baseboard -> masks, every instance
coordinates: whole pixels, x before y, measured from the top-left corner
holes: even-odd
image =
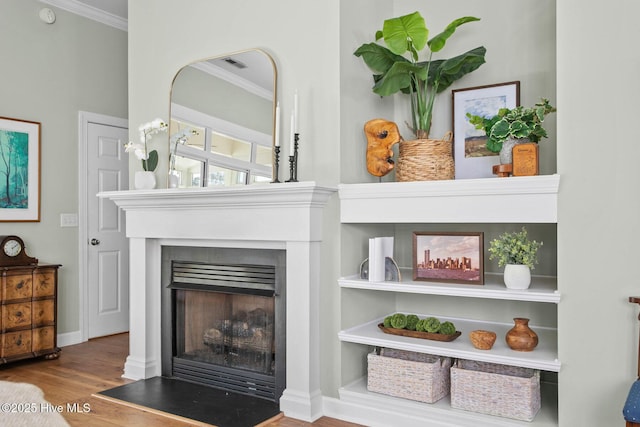
[[[76,331],[72,332],[64,333],[57,335],[57,346],[62,347],[78,344],[83,342],[81,331]]]

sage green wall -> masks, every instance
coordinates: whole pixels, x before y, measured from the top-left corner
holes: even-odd
[[[558,309],[560,373],[560,426],[605,426],[622,424],[621,410],[628,387],[635,374],[638,309],[625,301],[629,295],[639,294],[634,268],[637,256],[635,244],[640,238],[638,176],[639,145],[634,140],[637,109],[634,96],[640,90],[636,76],[640,57],[632,47],[640,31],[633,21],[640,11],[640,5],[632,0],[590,3],[587,8],[581,0],[543,1],[482,0],[424,1],[351,0],[347,1],[244,0],[239,2],[137,0],[129,5],[130,119],[133,126],[156,116],[167,117],[170,81],[180,66],[202,57],[254,47],[265,48],[275,59],[279,75],[278,94],[285,118],[289,117],[294,90],[298,90],[301,102],[301,178],[327,184],[376,181],[364,172],[362,126],[367,119],[390,114],[401,123],[406,115],[401,105],[390,106],[371,95],[365,69],[350,53],[380,28],[381,18],[419,10],[427,17],[427,24],[437,32],[453,19],[466,14],[482,17],[451,39],[462,50],[482,43],[488,48],[487,64],[457,84],[457,88],[516,80],[522,81],[522,104],[531,104],[541,96],[549,96],[560,110],[549,122],[554,138],[541,143],[542,173],[561,173],[557,266],[562,300]],[[322,301],[323,394],[336,397],[339,385],[357,366],[340,366],[341,361],[360,351],[336,341],[341,320],[358,320],[358,306],[366,305],[386,309],[380,298],[368,298],[370,294],[338,290],[335,279],[342,273],[352,273],[357,256],[347,252],[359,245],[363,238],[381,228],[337,225],[337,203],[334,198],[327,211],[323,256]],[[434,135],[449,129],[450,98],[440,100],[445,117],[436,118]],[[187,20],[178,31],[166,31]]]
[[[563,295],[559,313],[559,355],[562,365],[559,394],[561,426],[605,426],[624,425],[621,412],[629,388],[636,375],[638,328],[638,305],[628,303],[628,297],[640,295],[640,284],[637,273],[640,233],[640,170],[638,163],[640,148],[636,137],[639,112],[636,96],[640,93],[640,53],[636,46],[640,36],[636,19],[640,12],[640,3],[630,0],[614,0],[606,2],[590,2],[588,7],[580,0],[557,1],[558,34],[557,38],[558,116],[558,171],[562,176],[560,186],[558,236],[559,251],[558,260],[559,288]]]
[[[0,50],[2,54],[2,69],[0,83],[0,116],[41,122],[41,221],[33,223],[0,223],[0,234],[16,234],[24,239],[28,254],[36,257],[42,262],[59,263],[63,265],[59,272],[58,334],[77,332],[80,326],[78,227],[60,228],[60,213],[78,213],[78,111],[82,110],[124,118],[127,118],[127,36],[125,32],[55,9],[57,20],[53,25],[44,24],[37,15],[44,4],[36,0],[3,0],[0,4]]]

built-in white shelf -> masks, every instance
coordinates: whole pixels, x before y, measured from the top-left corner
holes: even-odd
[[[398,282],[371,282],[365,279],[360,279],[359,274],[340,278],[338,282],[341,287],[346,288],[364,289],[381,291],[422,294],[505,300],[550,303],[559,304],[562,295],[557,290],[557,282],[556,277],[544,276],[532,276],[532,283],[529,289],[521,290],[507,289],[503,283],[503,274],[485,273],[485,285],[456,284],[452,283],[419,281],[413,281],[411,269],[401,269],[402,281]]]
[[[377,347],[385,347],[443,356],[509,365],[555,372],[560,370],[561,364],[558,359],[557,342],[557,329],[530,325],[539,337],[539,344],[533,351],[527,352],[514,351],[507,346],[504,338],[509,329],[513,328],[513,323],[503,323],[437,316],[442,321],[451,321],[462,334],[455,341],[445,342],[388,334],[381,331],[377,325],[384,320],[381,318],[340,331],[338,336],[341,341],[367,345]],[[480,329],[494,331],[498,337],[491,350],[479,350],[473,347],[468,336],[469,332]],[[423,314],[417,314],[421,318],[430,316]]]
[[[557,199],[560,180],[560,176],[555,174],[526,177],[494,178],[429,181],[346,184],[339,185],[341,223],[557,223]]]
[[[560,174],[525,177],[493,178],[434,181],[345,184],[338,185],[341,224],[408,224],[557,223],[558,194],[560,183]],[[385,347],[429,354],[530,368],[550,372],[559,372],[562,366],[558,356],[558,333],[556,328],[529,325],[539,336],[539,345],[532,352],[517,352],[506,346],[505,335],[513,326],[511,319],[504,319],[505,323],[436,316],[443,321],[451,320],[462,333],[455,341],[443,342],[386,334],[377,327],[383,317],[339,331],[338,336],[342,342],[375,347]],[[542,408],[532,423],[452,409],[448,397],[434,404],[429,404],[368,392],[364,378],[339,388],[340,400],[367,415],[363,418],[367,425],[393,425],[420,426],[428,424],[456,427],[503,426],[558,426],[557,384],[542,384]],[[534,276],[530,288],[525,290],[511,290],[504,287],[502,274],[485,273],[485,285],[471,285],[442,282],[414,281],[411,269],[401,269],[402,280],[398,282],[370,282],[353,275],[338,279],[340,288],[387,292],[554,304],[559,305],[561,300],[557,277]],[[469,331],[483,329],[496,332],[498,339],[491,350],[479,350],[473,347],[469,339]],[[415,313],[421,318],[429,315]]]
[[[554,427],[558,427],[557,402],[557,384],[541,383],[542,407],[532,422],[521,421],[454,409],[450,405],[450,395],[432,404],[422,403],[368,391],[366,377],[363,377],[339,389],[340,400],[354,405],[358,407],[366,407],[372,418],[377,420],[379,425],[401,425],[397,422],[402,416],[402,425],[427,425],[424,420],[428,420],[432,425],[458,427]]]

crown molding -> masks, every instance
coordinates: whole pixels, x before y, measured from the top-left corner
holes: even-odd
[[[96,21],[123,31],[128,31],[128,20],[123,18],[77,1],[78,0],[39,0],[41,2],[75,14]]]
[[[244,89],[253,94],[268,100],[273,100],[273,92],[262,87],[246,79],[208,62],[198,62],[200,63],[191,64],[192,67],[221,79]]]

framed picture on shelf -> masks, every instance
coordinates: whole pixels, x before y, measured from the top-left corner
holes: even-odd
[[[489,117],[495,116],[500,108],[514,108],[520,105],[520,81],[509,82],[454,90],[452,92],[452,126],[454,130],[455,179],[466,179],[494,177],[492,170],[493,165],[500,163],[498,153],[493,153],[486,148],[486,133],[482,130],[477,130],[469,121],[466,114],[470,113],[474,115]]]
[[[417,281],[428,281],[445,282],[480,285],[484,285],[483,244],[483,232],[413,232],[413,279]]]
[[[0,117],[0,222],[40,222],[40,123],[30,121]]]

